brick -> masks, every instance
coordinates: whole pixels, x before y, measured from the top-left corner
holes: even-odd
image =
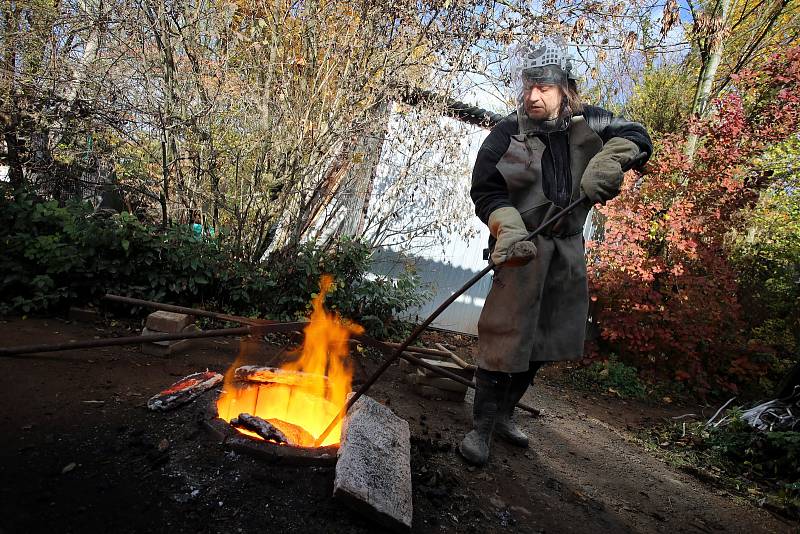
[[[166,357],[189,348],[193,340],[188,339],[183,340],[161,341],[142,343],[141,348],[143,353],[150,355],[162,357]],[[201,329],[194,324],[188,324],[181,332],[199,332]],[[152,331],[146,327],[142,331],[142,335],[164,334],[165,332]]]
[[[165,333],[177,333],[183,331],[186,327],[194,322],[194,317],[190,315],[176,313],[159,310],[148,315],[146,322],[146,328],[151,331]]]

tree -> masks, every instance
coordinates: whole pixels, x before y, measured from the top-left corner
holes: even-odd
[[[723,93],[734,76],[744,68],[763,58],[776,45],[789,46],[798,39],[798,22],[800,18],[797,8],[785,0],[715,0],[701,10],[694,3],[689,2],[693,18],[691,36],[699,62],[699,74],[694,94],[691,113],[694,118],[705,119],[710,111],[709,104],[712,98]],[[693,131],[687,139],[685,151],[690,158],[694,155],[698,141],[698,135]],[[718,73],[719,66],[726,65],[724,73]]]

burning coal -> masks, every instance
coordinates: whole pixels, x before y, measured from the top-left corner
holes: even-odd
[[[346,323],[338,316],[325,310],[322,302],[333,283],[333,278],[327,275],[322,278],[318,295],[312,301],[313,309],[308,326],[304,329],[304,341],[297,359],[282,366],[276,376],[281,377],[273,382],[258,383],[237,381],[233,365],[226,374],[224,387],[217,403],[219,418],[229,422],[234,420],[237,431],[257,439],[265,439],[240,423],[239,414],[250,414],[266,421],[285,436],[291,436],[291,444],[306,447],[314,447],[314,441],[345,405],[347,394],[351,392],[352,368],[348,360],[350,335],[363,333],[363,328],[356,324]],[[341,429],[340,423],[323,442],[323,446],[339,444]]]

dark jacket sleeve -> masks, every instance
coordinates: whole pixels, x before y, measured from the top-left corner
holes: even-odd
[[[476,215],[487,225],[489,216],[494,210],[503,207],[512,206],[509,197],[506,182],[496,166],[508,148],[510,141],[510,136],[516,133],[517,126],[516,115],[512,114],[494,127],[483,143],[478,153],[472,176],[472,183],[470,194],[475,206]]]
[[[589,126],[599,135],[604,143],[614,137],[620,137],[631,141],[638,145],[641,151],[647,154],[647,157],[641,162],[640,166],[644,164],[652,154],[653,150],[653,144],[646,130],[642,124],[625,120],[624,118],[615,116],[610,112],[599,107],[586,105],[583,111],[584,118]]]

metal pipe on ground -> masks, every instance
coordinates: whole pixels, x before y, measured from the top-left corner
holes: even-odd
[[[235,322],[243,324],[252,325],[275,324],[275,321],[271,321],[263,319],[245,317],[186,307],[167,304],[159,302],[139,299],[111,294],[106,294],[103,299],[109,301],[144,307],[154,309],[190,315],[207,317],[230,322]]]
[[[301,331],[307,324],[303,322],[294,322],[290,323],[278,323],[212,330],[196,332],[185,332],[132,336],[52,344],[41,344],[6,347],[0,348],[0,356],[13,356],[27,354],[82,349],[89,349],[113,346],[130,345],[151,342],[171,341],[231,336],[252,335],[264,335],[268,333]]]

